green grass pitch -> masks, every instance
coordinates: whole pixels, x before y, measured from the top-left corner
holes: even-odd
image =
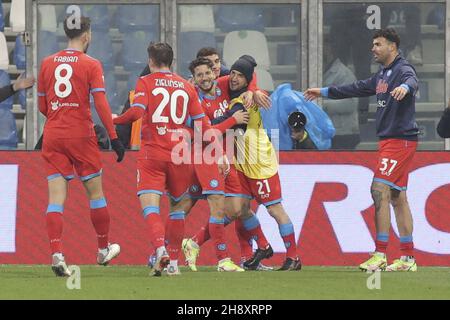
[[[195,273],[181,267],[182,276],[173,277],[163,276],[159,278],[149,276],[149,268],[134,266],[112,266],[106,267],[85,265],[81,267],[81,290],[67,290],[65,278],[55,278],[49,266],[35,265],[30,266],[16,265],[0,265],[0,299],[160,299],[169,300],[200,299],[211,300],[228,299],[235,300],[244,299],[273,300],[296,299],[450,299],[450,268],[420,268],[416,273],[381,273],[380,289],[368,290],[367,281],[370,274],[364,273],[354,268],[340,267],[305,267],[299,272],[281,272],[269,271],[263,272],[219,273],[212,267],[202,267]]]

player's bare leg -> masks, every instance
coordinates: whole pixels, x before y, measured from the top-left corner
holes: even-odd
[[[375,220],[377,233],[389,234],[390,226],[391,221],[390,216],[390,210],[391,190],[389,186],[385,184],[378,182],[373,182],[371,188],[371,194],[374,201],[375,211]]]
[[[391,189],[388,185],[373,180],[371,187],[371,193],[375,208],[376,241],[376,248],[375,252],[370,259],[361,264],[359,268],[364,271],[375,271],[380,269],[382,270],[387,266],[386,253],[388,244],[390,225],[390,211]]]
[[[281,203],[277,203],[266,207],[269,213],[277,222],[279,227],[279,231],[284,243],[286,250],[286,257],[285,261],[282,266],[279,270],[283,271],[296,270],[301,270],[301,262],[297,252],[297,247],[293,225],[290,219]]]
[[[120,254],[120,246],[114,243],[112,244],[109,243],[109,238],[110,218],[105,197],[104,197],[102,185],[102,176],[96,176],[83,182],[87,194],[90,201],[90,213],[91,221],[97,235],[98,246],[97,263],[106,266],[114,258]]]
[[[64,204],[67,196],[68,187],[68,183],[64,177],[60,176],[48,180],[49,200],[49,204],[47,209],[46,220],[47,231],[50,243],[52,255],[52,269],[56,276],[64,277],[65,276],[70,276],[70,272],[67,267],[62,251],[62,245],[61,241],[63,229],[63,216],[62,218]]]
[[[400,248],[402,253],[401,257],[385,269],[388,271],[417,271],[417,266],[414,257],[414,247],[412,235],[413,229],[413,220],[410,208],[407,200],[406,191],[391,190],[391,203],[394,209],[395,215],[400,237]]]
[[[411,236],[413,231],[413,220],[409,204],[407,200],[406,191],[402,191],[392,190],[391,195],[391,203],[393,207],[395,212],[398,229],[401,237]]]
[[[243,205],[243,199],[239,197],[226,197],[224,202],[225,210],[225,215],[232,220],[236,219],[237,217],[241,215],[241,209]]]
[[[154,248],[156,248],[156,262],[154,268],[154,276],[161,276],[162,270],[170,263],[170,259],[165,246],[165,230],[164,225],[160,216],[160,195],[155,193],[144,193],[139,196],[139,198],[143,212],[144,217],[148,226],[150,235],[150,240]]]
[[[190,212],[197,202],[197,200],[190,197],[185,197],[181,199],[181,200],[177,202],[172,199],[170,199],[171,212],[172,211],[184,211],[186,215],[187,216]]]

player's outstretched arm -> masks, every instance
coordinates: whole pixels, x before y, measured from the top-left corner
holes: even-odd
[[[139,119],[143,116],[145,112],[143,108],[142,107],[134,106],[132,105],[126,112],[119,116],[113,116],[113,124],[118,125],[128,124],[133,122]]]
[[[13,86],[13,90],[16,91],[29,88],[33,86],[35,82],[35,78],[33,76],[25,78],[23,72],[14,83]]]
[[[408,94],[409,90],[406,86],[406,89],[405,86],[402,85],[395,88],[395,89],[391,91],[391,95],[395,100],[400,101]]]
[[[321,88],[309,88],[303,93],[305,98],[307,101],[311,101],[320,97],[321,97]]]

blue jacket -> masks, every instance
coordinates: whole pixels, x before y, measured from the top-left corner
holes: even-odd
[[[378,105],[376,113],[376,127],[377,135],[380,139],[393,138],[416,140],[419,133],[418,127],[415,118],[415,95],[418,89],[418,79],[414,67],[405,59],[399,55],[390,66],[382,68],[370,78],[366,80],[360,80],[348,85],[327,87],[321,89],[322,96],[334,99],[341,99],[353,97],[366,97],[376,95]],[[408,90],[408,94],[400,101],[395,100],[389,93],[398,86],[403,86]]]
[[[335,134],[335,129],[331,120],[328,116],[316,103],[304,100],[303,93],[293,90],[291,84],[285,83],[278,86],[271,95],[272,103],[272,107],[268,110],[260,109],[261,114],[264,126],[272,142],[277,144],[276,137],[272,136],[272,130],[279,130],[278,135],[279,150],[293,150],[293,141],[291,137],[291,130],[288,124],[288,117],[291,112],[296,111],[302,112],[307,117],[307,122],[305,127],[309,136],[315,145],[319,150],[325,150],[330,149],[332,139]]]

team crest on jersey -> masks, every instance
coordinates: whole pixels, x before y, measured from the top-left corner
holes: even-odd
[[[376,94],[382,94],[387,92],[388,90],[388,84],[385,80],[381,79],[378,83],[376,87]]]
[[[222,92],[220,88],[217,86],[216,89],[216,96],[221,96]]]
[[[213,188],[217,188],[219,184],[219,183],[216,179],[212,179],[210,182],[210,186]]]
[[[389,70],[386,75],[388,77],[392,74],[392,70]]]
[[[167,130],[166,126],[160,127],[157,126],[156,129],[157,127],[157,131],[159,135],[165,135],[167,131]]]
[[[54,102],[50,102],[51,104],[51,109],[54,111],[58,109],[59,105],[59,101],[58,100]]]

